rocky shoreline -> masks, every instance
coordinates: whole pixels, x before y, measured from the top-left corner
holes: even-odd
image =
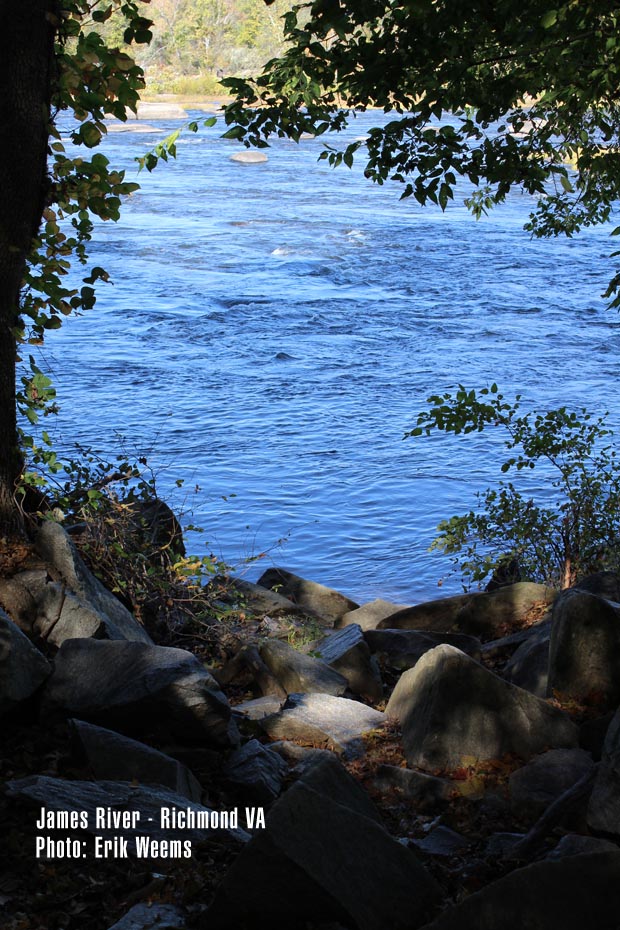
[[[430,930],[520,928],[617,928],[620,897],[620,576],[602,571],[563,593],[529,582],[407,606],[379,600],[361,606],[344,595],[281,568],[268,569],[256,584],[228,578],[227,594],[241,630],[209,667],[189,650],[157,644],[125,606],[92,575],[62,525],[48,520],[32,539],[37,559],[0,579],[0,704],[4,733],[2,810],[9,884],[0,883],[0,916],[7,929],[145,930],[149,928],[250,928],[263,924],[295,930]],[[119,889],[117,904],[110,901],[111,882]]]

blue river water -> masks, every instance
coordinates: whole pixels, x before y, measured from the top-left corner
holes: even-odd
[[[617,426],[620,321],[600,297],[613,271],[609,229],[593,229],[572,240],[532,241],[522,229],[533,202],[519,193],[478,224],[462,205],[466,187],[445,212],[399,199],[399,185],[374,186],[363,178],[362,165],[334,170],[317,160],[323,141],[274,141],[265,164],[244,166],[229,160],[240,145],[220,138],[221,125],[179,139],[178,159],[138,178],[142,189],[127,201],[119,224],[100,224],[91,259],[110,271],[114,284],[102,288],[96,308],[49,336],[39,362],[53,373],[62,410],[51,431],[62,448],[77,440],[112,458],[121,441],[132,455],[146,454],[156,472],[160,495],[186,514],[183,521],[204,528],[187,533],[191,551],[215,553],[252,580],[273,563],[334,587],[361,601],[381,596],[405,604],[461,590],[445,556],[427,551],[439,519],[470,509],[476,493],[497,477],[500,448],[492,430],[471,437],[402,439],[431,392],[497,383],[507,398],[521,392],[525,404],[543,409],[563,404],[610,412]],[[133,177],[136,157],[161,140],[162,134],[109,133],[103,151]],[[361,137],[383,115],[361,114],[345,133]],[[155,123],[168,133],[179,124]]]

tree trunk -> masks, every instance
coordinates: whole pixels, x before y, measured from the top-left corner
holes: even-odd
[[[19,327],[19,304],[27,257],[41,220],[48,190],[47,167],[50,109],[54,57],[53,44],[56,0],[0,0],[0,362],[0,538],[17,533],[20,523],[19,511],[15,503],[15,487],[22,465],[17,435],[15,386],[16,360],[16,333]]]

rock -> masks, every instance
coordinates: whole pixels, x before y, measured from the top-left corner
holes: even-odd
[[[363,631],[372,629],[376,629],[377,625],[384,619],[403,610],[408,609],[406,605],[397,605],[391,602],[381,599],[376,599],[344,614],[335,626],[339,628],[354,624],[359,625]]]
[[[609,709],[615,709],[620,702],[620,606],[595,595],[575,589],[564,591],[554,605],[549,664],[548,694],[585,703],[595,703],[602,713]]]
[[[380,654],[382,659],[393,668],[404,670],[414,667],[420,657],[433,648],[442,643],[450,644],[476,659],[480,659],[481,649],[479,640],[471,636],[455,633],[436,633],[425,631],[380,629],[366,632],[364,636],[373,654]]]
[[[297,693],[323,693],[340,696],[347,690],[347,679],[319,659],[302,654],[283,641],[272,639],[266,641],[260,649],[260,655],[266,666],[288,694]]]
[[[386,716],[395,718],[402,724],[404,752],[409,764],[427,770],[452,769],[480,761],[498,759],[510,752],[526,760],[549,747],[570,747],[577,743],[578,729],[563,712],[534,696],[504,681],[452,646],[441,645],[426,653],[413,668],[402,675],[386,707]]]
[[[175,738],[205,741],[218,746],[230,746],[238,743],[238,736],[228,703],[212,677],[195,657],[184,650],[135,642],[77,639],[64,641],[56,657],[54,671],[46,686],[44,697],[47,711],[83,719],[131,734],[147,735],[153,731],[160,737],[166,733]]]
[[[531,633],[517,649],[504,667],[504,675],[514,684],[542,698],[547,697],[549,656],[551,629],[551,616],[531,629]]]
[[[137,544],[140,551],[147,555],[149,561],[160,566],[162,555],[171,563],[186,555],[182,528],[176,516],[170,507],[161,499],[154,497],[146,500],[139,499],[132,502],[125,511],[126,517],[130,518],[134,528],[134,532],[138,538]]]
[[[483,659],[496,659],[503,656],[508,657],[512,655],[518,647],[528,640],[535,630],[537,626],[533,625],[498,639],[491,640],[481,645],[481,655]]]
[[[464,854],[470,844],[464,836],[443,825],[438,825],[423,839],[412,839],[408,842],[418,851],[426,855],[448,858]]]
[[[273,568],[266,571],[258,580],[260,586],[276,591],[283,596],[291,600],[305,610],[314,613],[328,624],[335,625],[340,622],[343,616],[359,607],[355,602],[336,591],[323,585],[302,578],[282,568]]]
[[[593,574],[581,579],[573,586],[573,590],[578,590],[593,594],[617,603],[620,602],[620,574],[610,571],[602,571]]]
[[[414,804],[416,810],[421,812],[433,810],[446,804],[453,799],[458,793],[450,780],[437,777],[413,770],[384,764],[378,767],[377,773],[373,780],[373,786],[384,794],[395,788]]]
[[[278,754],[263,745],[256,739],[252,739],[242,747],[235,751],[224,766],[223,773],[228,784],[249,804],[260,806],[269,806],[281,792],[284,779],[288,774],[288,767]]]
[[[109,121],[106,120],[106,133],[121,133],[125,132],[144,133],[164,133],[163,129],[157,128],[147,123],[142,123],[134,120],[123,122],[111,120]]]
[[[255,721],[258,721],[265,717],[278,712],[282,708],[284,701],[274,695],[267,695],[235,705],[232,709],[233,715],[239,718]]]
[[[90,724],[73,718],[70,722],[74,744],[79,745],[95,778],[113,781],[129,781],[141,784],[160,785],[197,803],[201,803],[203,791],[200,784],[188,768],[177,760],[149,746],[110,730]]]
[[[327,758],[334,758],[334,754],[330,750],[316,749],[299,745],[285,740],[270,743],[269,748],[275,752],[298,772],[302,772]]]
[[[586,720],[580,725],[579,745],[588,752],[590,753],[594,761],[599,761],[602,757],[605,741],[609,727],[614,717],[614,712],[611,711],[601,717]]]
[[[32,633],[37,610],[37,601],[48,580],[47,572],[42,569],[23,572],[10,578],[0,578],[0,608],[4,609],[12,621],[24,632],[28,634]]]
[[[21,703],[31,697],[50,675],[52,670],[51,665],[13,621],[0,608],[0,716],[10,713]]]
[[[228,819],[223,816],[224,812],[210,810],[160,786],[142,786],[120,781],[72,781],[46,776],[30,776],[6,782],[6,794],[12,798],[23,798],[34,802],[50,811],[81,814],[87,821],[76,829],[89,834],[104,837],[116,836],[128,840],[128,852],[133,856],[136,852],[136,837],[146,837],[153,841],[178,839],[200,842],[216,836],[244,843],[249,840],[249,834],[236,824],[231,811],[227,811]],[[108,807],[114,812],[128,812],[127,820],[119,819],[118,823],[100,817],[105,814]],[[183,826],[169,817],[169,811],[179,811],[186,815]],[[52,828],[43,828],[42,834],[54,834]]]
[[[88,638],[122,640],[144,642],[143,629],[138,623],[124,625],[122,631],[112,622],[106,614],[97,612],[67,590],[64,584],[50,583],[46,587],[37,605],[37,615],[32,630],[43,639],[59,647],[67,639]]]
[[[383,686],[377,664],[372,658],[366,641],[359,626],[354,624],[350,624],[321,640],[316,647],[316,651],[320,658],[339,673],[345,677],[349,688],[353,693],[366,698],[371,701],[380,701],[383,697]]]
[[[138,120],[148,119],[153,120],[162,120],[179,119],[183,120],[187,119],[187,111],[182,107],[175,103],[169,103],[151,102],[139,101],[137,108],[137,116]]]
[[[523,841],[525,834],[509,832],[497,832],[492,834],[489,838],[485,848],[485,856],[490,859],[510,859],[514,849],[519,843]]]
[[[357,757],[364,754],[363,734],[384,725],[385,715],[356,701],[324,694],[295,694],[290,696],[279,713],[265,718],[261,721],[262,728],[272,740],[297,740],[315,744],[317,748],[329,748],[348,759]]]
[[[610,841],[596,837],[586,835],[572,834],[566,834],[561,839],[557,845],[545,858],[548,860],[559,859],[565,856],[570,856],[601,852],[611,852],[620,853],[620,848],[615,844]]]
[[[156,902],[149,902],[148,904],[140,903],[131,908],[121,919],[108,930],[183,930],[187,927],[183,912],[175,906]]]
[[[214,579],[213,584],[221,584],[226,589],[226,597],[231,596],[235,599],[238,599],[245,610],[252,615],[262,615],[267,614],[273,616],[296,614],[303,612],[300,607],[287,598],[269,589],[242,579],[232,578],[224,578],[219,576]]]
[[[587,817],[588,826],[593,830],[620,837],[620,708],[615,714],[607,730],[600,767],[596,777],[588,808]]]
[[[583,930],[587,928],[613,928],[617,926],[617,916],[620,905],[620,857],[615,853],[598,853],[563,857],[558,860],[544,860],[514,871],[477,892],[470,895],[457,905],[447,910],[421,930],[523,930]]]
[[[376,629],[400,629],[421,631],[448,632],[455,630],[458,614],[474,595],[464,594],[433,600],[403,609],[386,617],[377,624]]]
[[[513,772],[509,779],[509,786],[512,809],[519,815],[537,817],[543,813],[553,801],[570,788],[594,767],[594,763],[590,755],[581,748],[550,750],[534,758],[526,765]]]
[[[149,636],[120,601],[109,592],[89,571],[79,555],[75,546],[68,534],[60,524],[53,521],[44,521],[35,534],[36,547],[51,568],[65,584],[72,594],[91,610],[107,618],[122,638],[148,643],[152,642]]]
[[[302,773],[300,781],[308,787],[356,813],[368,818],[383,826],[379,812],[369,795],[349,773],[335,755],[323,751],[324,755]]]
[[[268,156],[263,152],[248,150],[245,151],[236,153],[230,156],[230,160],[245,165],[260,164],[268,162]]]
[[[557,594],[556,590],[544,585],[527,582],[517,582],[489,592],[473,594],[459,611],[456,620],[459,630],[475,635],[493,636],[497,630],[523,622],[534,609],[539,607],[544,608],[552,604]]]
[[[314,922],[337,921],[352,930],[408,930],[419,925],[428,911],[441,897],[440,888],[420,864],[413,853],[397,842],[374,820],[299,781],[274,804],[268,816],[266,829],[256,834],[237,858],[223,880],[205,924],[214,930],[250,925],[257,926],[285,927],[289,930],[301,930]]]

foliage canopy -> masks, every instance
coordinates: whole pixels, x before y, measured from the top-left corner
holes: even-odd
[[[303,132],[323,133],[342,128],[353,110],[375,107],[395,114],[395,119],[371,129],[368,139],[322,153],[334,165],[363,157],[367,176],[380,184],[390,179],[402,183],[404,195],[446,206],[454,194],[459,174],[470,181],[474,189],[468,203],[477,217],[504,199],[514,186],[537,198],[528,228],[536,235],[574,234],[585,226],[606,221],[620,195],[620,111],[617,91],[620,83],[620,10],[614,0],[522,0],[477,0],[465,3],[448,0],[357,0],[318,0],[297,5],[285,17],[286,53],[268,63],[256,80],[228,79],[223,82],[236,97],[226,109],[229,136],[261,147],[272,134],[298,139]],[[620,276],[615,277],[606,296],[612,296],[620,285]]]

